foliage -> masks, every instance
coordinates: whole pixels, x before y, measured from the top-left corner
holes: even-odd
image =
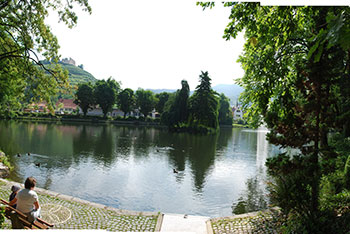
[[[114,80],[111,77],[107,79],[107,81],[103,80],[100,80],[96,82],[94,89],[94,95],[96,104],[98,104],[102,110],[104,115],[104,118],[106,118],[107,114],[112,108],[116,101],[117,94],[120,88],[120,84]]]
[[[215,92],[211,89],[211,85],[210,78],[207,72],[201,72],[200,79],[200,84],[196,88],[194,93],[189,100],[189,112],[190,110],[189,121],[190,125],[195,126],[202,125],[215,130],[218,128],[218,108],[219,106],[218,99]]]
[[[160,93],[155,95],[155,96],[157,99],[157,104],[156,102],[155,108],[160,114],[163,113],[164,107],[169,98],[170,94],[167,92],[162,92]]]
[[[219,124],[232,125],[233,121],[233,114],[230,105],[229,99],[222,93],[221,95],[220,93],[219,108],[219,113],[218,118]]]
[[[273,191],[278,203],[291,221],[288,231],[297,230],[302,232],[301,227],[310,233],[321,232],[326,230],[317,229],[329,217],[329,213],[324,213],[320,209],[319,199],[320,179],[322,175],[334,170],[334,166],[326,161],[334,161],[338,154],[328,144],[328,132],[333,131],[344,131],[347,124],[349,93],[341,97],[343,85],[347,87],[349,71],[350,22],[350,9],[346,7],[294,7],[262,6],[258,3],[235,3],[229,2],[223,4],[231,8],[230,21],[225,30],[224,38],[228,40],[244,30],[246,41],[243,55],[239,58],[245,73],[238,83],[246,89],[240,98],[247,113],[249,122],[256,127],[264,122],[270,130],[267,138],[270,142],[283,148],[294,148],[299,150],[300,154],[292,156],[286,154],[282,154],[268,162],[269,172],[277,180]],[[202,4],[205,8],[211,5]]]
[[[136,103],[139,108],[140,108],[140,112],[145,116],[143,117],[147,117],[150,112],[154,109],[156,103],[156,99],[152,91],[147,90],[147,91],[142,89],[138,89],[135,94],[136,98]]]
[[[45,24],[45,19],[48,15],[48,9],[54,10],[58,13],[60,21],[62,21],[70,27],[73,27],[77,22],[77,17],[73,9],[73,5],[78,4],[86,11],[91,13],[91,9],[86,0],[50,1],[39,0],[34,2],[5,0],[0,3],[0,90],[0,115],[8,116],[12,116],[21,109],[22,103],[40,100],[46,100],[53,111],[53,104],[51,98],[56,92],[58,87],[67,87],[67,75],[57,63],[59,56],[57,38],[52,34],[49,26]],[[49,68],[43,65],[38,58],[37,52],[42,54],[49,61],[53,60],[56,64]]]
[[[344,174],[345,184],[345,188],[349,190],[350,190],[350,155],[349,155],[345,165]]]
[[[78,105],[82,110],[84,114],[84,118],[86,115],[88,110],[92,108],[93,108],[95,102],[94,95],[93,96],[94,92],[92,85],[90,83],[86,83],[78,86],[78,89],[75,95],[76,97],[74,101],[74,103]]]
[[[5,208],[6,207],[2,206],[0,208],[0,229],[2,229],[5,221]]]
[[[126,114],[130,112],[134,107],[136,101],[133,90],[128,88],[126,88],[118,94],[117,101],[118,99],[118,105],[120,109],[124,112],[124,119],[126,116]]]
[[[188,119],[189,110],[188,109],[188,102],[190,89],[188,84],[186,80],[182,80],[181,82],[181,86],[182,86],[180,90],[177,90],[175,94],[170,96],[167,101],[164,108],[164,112],[162,115],[162,122],[171,128],[177,126],[182,123],[186,123]]]
[[[14,168],[9,161],[9,160],[8,156],[4,155],[6,154],[0,150],[0,162],[4,164],[6,166],[11,170],[15,169]]]

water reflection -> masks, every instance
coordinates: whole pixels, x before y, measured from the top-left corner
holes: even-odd
[[[38,186],[84,199],[123,209],[196,214],[214,216],[221,216],[230,215],[232,203],[237,203],[239,196],[247,197],[245,183],[249,179],[257,175],[260,170],[264,176],[264,163],[272,149],[266,142],[264,132],[254,131],[243,129],[221,129],[220,134],[200,136],[181,133],[170,133],[163,129],[138,127],[125,127],[109,125],[35,123],[10,121],[0,121],[0,148],[12,156],[11,160],[16,168],[10,179],[21,182],[28,176],[35,176],[38,180]],[[265,186],[260,186],[262,190],[254,190],[255,180],[260,185],[264,178],[249,181],[251,193],[264,194]],[[16,152],[23,154],[31,151],[31,156],[15,157]],[[34,165],[38,162],[42,163],[40,167]],[[172,169],[176,169],[179,173],[174,173]]]

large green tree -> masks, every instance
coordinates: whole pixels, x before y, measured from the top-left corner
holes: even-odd
[[[211,88],[211,79],[207,71],[205,72],[202,71],[200,76],[200,84],[196,88],[193,95],[189,98],[189,112],[190,110],[189,121],[190,125],[195,126],[203,125],[202,126],[216,130],[218,127],[218,111],[219,105],[217,95]]]
[[[166,104],[165,105],[164,112],[162,116],[162,122],[168,126],[173,127],[181,123],[187,123],[188,119],[189,112],[188,101],[190,92],[190,88],[187,81],[182,79],[181,84],[181,89],[177,90],[175,94],[170,96]]]
[[[99,105],[103,112],[104,118],[106,118],[107,114],[107,113],[111,111],[114,104],[116,104],[117,96],[118,92],[120,88],[120,84],[111,78],[108,78],[106,82],[106,80],[100,80],[96,82],[94,89],[94,93],[95,103]]]
[[[138,89],[135,94],[136,98],[136,103],[139,108],[140,112],[145,116],[143,117],[147,117],[150,112],[154,109],[156,103],[156,99],[153,92],[149,90]]]
[[[321,175],[330,171],[335,167],[330,163],[337,154],[329,147],[327,138],[329,131],[341,131],[348,123],[344,117],[348,115],[348,108],[344,105],[348,99],[340,94],[349,78],[350,20],[350,12],[348,7],[273,7],[261,6],[257,3],[224,3],[231,8],[230,21],[225,31],[224,38],[228,39],[236,37],[239,32],[244,30],[246,41],[243,54],[239,60],[246,72],[239,82],[245,89],[241,99],[249,117],[250,123],[257,126],[265,122],[270,130],[268,137],[270,142],[284,148],[297,148],[301,154],[292,156],[284,153],[268,161],[269,172],[274,176],[279,186],[275,192],[280,206],[286,214],[298,214],[289,217],[299,217],[300,227],[310,233],[323,233],[326,227],[319,223],[330,218],[321,217],[321,212],[319,204],[319,188]],[[213,6],[206,2],[205,6]]]
[[[120,109],[124,112],[124,119],[126,116],[126,114],[130,112],[134,107],[136,103],[136,101],[133,90],[129,88],[126,88],[118,94],[117,101],[118,99],[118,105]]]
[[[219,113],[218,118],[219,124],[232,125],[233,121],[233,115],[232,110],[230,106],[230,100],[222,93],[221,95],[220,93],[219,108]]]
[[[81,108],[84,114],[85,117],[86,115],[88,110],[93,107],[95,103],[94,94],[94,90],[92,85],[90,83],[79,84],[77,91],[75,95],[76,96],[74,102],[76,104]]]
[[[169,97],[170,94],[167,92],[162,92],[160,93],[155,95],[156,99],[157,97],[157,102],[155,107],[156,109],[160,114],[163,113],[164,107],[166,102],[168,101]]]
[[[56,38],[51,32],[51,28],[44,22],[51,9],[58,13],[59,19],[72,28],[77,22],[77,16],[73,10],[75,4],[80,5],[85,11],[92,12],[87,0],[49,1],[51,0],[26,1],[2,0],[0,3],[0,95],[0,114],[5,115],[10,115],[19,110],[24,102],[28,102],[32,99],[36,100],[43,99],[47,101],[51,104],[51,97],[57,90],[58,86],[64,87],[68,85],[67,81],[68,73],[63,71],[58,64],[50,68],[46,67],[40,62],[38,54],[42,55],[48,60],[57,62],[59,56],[58,52],[59,46]]]

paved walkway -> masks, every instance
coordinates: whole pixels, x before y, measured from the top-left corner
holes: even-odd
[[[160,213],[150,212],[137,212],[122,210],[104,206],[100,204],[93,203],[83,200],[38,188],[34,188],[38,194],[40,203],[42,207],[42,218],[47,221],[55,225],[53,229],[101,229],[109,231],[115,231],[124,232],[128,231],[135,232],[152,232],[160,230],[161,218]],[[0,198],[6,200],[9,198],[11,185],[19,183],[10,182],[6,180],[0,179]],[[12,227],[7,219],[4,229],[9,229]]]
[[[278,221],[276,214],[274,211],[252,213],[227,217],[215,218],[210,219],[209,217],[180,214],[164,214],[153,212],[141,212],[122,210],[105,206],[100,204],[90,202],[39,188],[34,188],[38,194],[40,203],[42,208],[42,218],[46,221],[55,225],[53,229],[86,229],[128,232],[177,232],[199,234],[219,234],[252,233],[276,233],[274,224]],[[8,200],[10,193],[10,189],[13,184],[20,184],[2,179],[0,179],[0,199]],[[11,229],[10,221],[6,219],[4,229]]]

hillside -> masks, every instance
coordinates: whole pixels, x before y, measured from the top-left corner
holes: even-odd
[[[79,67],[69,64],[61,63],[60,61],[60,66],[61,64],[62,68],[68,70],[69,74],[69,81],[72,87],[76,86],[77,84],[91,82],[91,83],[95,83],[97,80],[93,75]]]
[[[93,75],[81,68],[77,66],[70,64],[64,63],[60,61],[59,63],[62,67],[64,70],[68,70],[69,74],[69,82],[72,87],[73,87],[80,83],[84,83],[88,82],[95,83],[97,80]],[[42,61],[43,64],[46,65],[50,66],[50,62],[48,61]]]
[[[212,87],[216,92],[220,94],[223,93],[230,99],[230,103],[231,105],[235,105],[239,96],[243,91],[243,88],[238,85],[234,84],[220,84]]]

